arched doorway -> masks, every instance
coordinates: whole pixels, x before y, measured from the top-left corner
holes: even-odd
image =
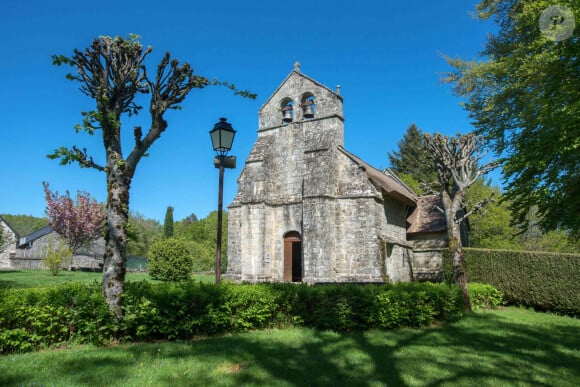
[[[302,242],[300,234],[295,231],[290,231],[284,237],[284,282],[302,282]]]

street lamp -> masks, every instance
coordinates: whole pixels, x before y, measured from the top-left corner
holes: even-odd
[[[218,209],[217,231],[216,254],[216,284],[220,284],[221,274],[221,254],[222,232],[223,193],[223,186],[224,168],[229,168],[231,169],[236,167],[236,160],[235,156],[226,156],[232,146],[236,131],[232,128],[231,124],[226,122],[226,118],[220,118],[220,120],[209,133],[211,138],[213,147],[216,154],[214,161],[214,166],[219,169]]]

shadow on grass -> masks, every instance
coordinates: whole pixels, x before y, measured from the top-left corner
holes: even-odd
[[[540,324],[525,320],[536,314],[515,309],[506,314],[500,312],[473,314],[454,324],[430,329],[389,332],[374,331],[361,333],[343,334],[302,329],[263,331],[240,335],[211,338],[191,343],[140,344],[115,347],[96,353],[88,351],[86,356],[63,360],[58,368],[72,384],[107,385],[135,381],[135,369],[146,353],[155,354],[145,358],[145,366],[158,369],[147,376],[150,385],[188,386],[193,385],[265,385],[316,386],[320,385],[347,386],[385,386],[526,385],[542,386],[555,385],[577,385],[580,381],[580,337],[576,324],[559,324],[557,318],[543,320]],[[28,384],[39,378],[31,372],[16,379],[14,375],[0,375],[0,385]]]
[[[0,269],[0,289],[7,289],[15,287],[16,285],[15,281],[11,279],[6,279],[7,276],[11,277],[16,273],[21,273],[21,271],[9,269]]]

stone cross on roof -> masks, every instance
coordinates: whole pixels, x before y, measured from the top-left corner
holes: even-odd
[[[301,66],[300,62],[296,61],[294,65],[294,71],[299,72],[300,72],[300,66]]]

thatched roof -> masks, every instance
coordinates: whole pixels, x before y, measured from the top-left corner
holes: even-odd
[[[438,195],[419,196],[416,201],[417,205],[413,212],[409,216],[407,220],[410,225],[407,230],[408,234],[424,233],[431,232],[442,232],[446,230],[446,223],[444,215],[435,208],[437,207],[442,208],[441,199]]]

